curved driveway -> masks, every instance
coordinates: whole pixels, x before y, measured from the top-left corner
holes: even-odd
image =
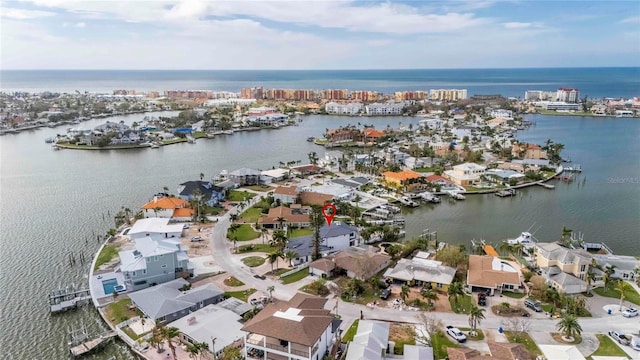
[[[233,243],[226,238],[227,230],[230,224],[229,214],[239,211],[235,206],[223,216],[219,217],[219,222],[213,227],[211,243],[215,261],[231,275],[237,278],[249,286],[266,293],[269,286],[275,286],[274,297],[280,299],[290,299],[297,291],[296,287],[283,284],[268,278],[264,280],[255,278],[251,269],[243,264],[240,259],[231,255]],[[405,311],[388,308],[377,308],[371,309],[365,306],[345,302],[334,297],[327,302],[327,308],[335,311],[336,301],[338,306],[337,310],[343,320],[343,327],[350,325],[352,320],[360,317],[361,311],[365,318],[370,319],[414,323],[419,323],[417,311]],[[637,333],[640,329],[640,317],[632,318],[625,318],[620,315],[615,315],[608,317],[581,318],[580,323],[584,333],[606,333],[612,329],[617,329],[627,333]],[[461,314],[430,312],[429,315],[439,319],[445,324],[461,327],[468,327],[468,316]],[[557,321],[545,318],[531,318],[529,330],[543,332],[557,332],[556,325]],[[504,319],[487,311],[486,319],[482,320],[480,328],[487,329],[497,329],[503,325]],[[256,195],[245,209],[253,205],[260,199]],[[634,355],[633,350],[628,347],[622,347],[627,351]],[[616,299],[611,299],[611,303],[617,303]]]

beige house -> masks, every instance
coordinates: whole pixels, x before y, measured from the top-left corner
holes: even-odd
[[[481,176],[485,174],[486,167],[478,164],[472,163],[462,163],[464,164],[455,165],[452,170],[448,170],[444,172],[444,177],[450,180],[456,184],[462,186],[468,186],[480,182]]]
[[[547,159],[547,152],[542,149],[540,145],[527,143],[517,143],[512,146],[511,155],[516,158],[527,159],[533,159],[538,160],[543,159]]]
[[[536,264],[540,269],[543,277],[549,286],[568,294],[573,294],[586,291],[588,286],[587,281],[590,266],[593,258],[591,254],[582,249],[571,249],[563,246],[557,243],[536,243]]]
[[[523,285],[522,287],[523,278],[520,269],[513,263],[505,261],[497,257],[489,256],[469,255],[469,267],[467,275],[467,286],[470,291],[490,289],[493,294],[497,291],[523,292]]]
[[[310,263],[309,268],[310,274],[321,276],[331,276],[335,270],[340,269],[346,271],[348,277],[357,278],[361,280],[365,280],[371,277],[385,268],[390,264],[391,260],[390,256],[373,251],[371,246],[368,250],[352,247],[329,256],[322,258]]]

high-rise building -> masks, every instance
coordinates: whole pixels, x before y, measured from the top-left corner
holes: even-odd
[[[374,91],[352,91],[350,96],[351,100],[355,100],[365,102],[377,101],[379,97],[378,93]]]
[[[322,99],[325,100],[348,100],[349,96],[349,94],[348,90],[344,89],[325,89],[327,90],[322,90],[321,95]]]
[[[429,94],[425,91],[403,91],[401,92],[397,92],[394,94],[397,101],[416,100],[422,100],[427,99],[428,95]]]
[[[452,101],[463,100],[467,98],[467,89],[431,89],[429,92],[429,96],[430,100],[441,101]]]
[[[560,88],[557,90],[556,99],[557,101],[569,103],[575,103],[579,102],[579,91],[578,89],[570,88]]]
[[[262,100],[263,98],[263,88],[261,87],[255,87],[251,88],[245,88],[241,89],[241,95],[240,93],[241,98],[246,99],[257,99]]]

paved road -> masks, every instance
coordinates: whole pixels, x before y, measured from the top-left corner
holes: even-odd
[[[243,264],[238,257],[231,256],[233,243],[227,240],[226,235],[230,223],[229,214],[237,212],[239,209],[233,208],[223,216],[219,220],[212,232],[211,246],[213,250],[213,256],[218,265],[225,269],[229,275],[234,276],[249,286],[266,293],[269,286],[274,286],[275,290],[273,294],[275,298],[288,300],[298,291],[295,285],[285,285],[268,278],[264,280],[255,278],[251,269]],[[343,319],[343,329],[349,326],[353,320],[360,317],[361,312],[365,319],[370,319],[414,323],[419,323],[418,312],[414,311],[405,311],[388,308],[377,308],[371,309],[365,306],[347,303],[334,297],[327,302],[326,308],[335,310],[337,300],[337,311]],[[580,324],[585,334],[606,333],[612,329],[617,329],[627,333],[638,333],[640,329],[640,317],[632,318],[625,318],[620,315],[612,315],[607,317],[591,318],[580,318]],[[431,312],[430,315],[440,320],[446,325],[452,325],[460,327],[468,327],[468,316],[460,314],[442,313]],[[539,332],[557,332],[556,325],[558,321],[547,318],[530,318],[529,325],[529,330]],[[480,328],[497,330],[500,326],[505,327],[505,320],[487,311],[486,319],[482,320]],[[638,359],[638,353],[628,347],[622,347],[630,355],[634,355],[633,359]],[[259,201],[259,196],[256,196],[247,208]],[[614,298],[611,303],[616,303]]]

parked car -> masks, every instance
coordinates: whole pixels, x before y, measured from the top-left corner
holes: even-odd
[[[543,311],[538,302],[533,300],[528,299],[524,301],[524,305],[529,308],[535,311],[536,312],[541,312]]]
[[[478,294],[478,305],[483,306],[487,305],[486,304],[486,294],[483,292],[479,293]]]
[[[629,345],[630,343],[630,339],[623,332],[614,330],[608,332],[609,336],[610,336],[616,341],[620,344],[625,345]]]
[[[196,236],[191,238],[191,242],[198,242],[203,241],[203,238],[200,236]]]
[[[640,337],[636,336],[632,336],[630,343],[630,346],[635,350],[640,351]]]
[[[458,328],[451,326],[446,326],[446,330],[447,334],[460,343],[466,342],[467,338],[466,337]]]
[[[255,274],[254,277],[255,278],[263,280],[267,279],[266,278],[266,276],[257,274]]]
[[[522,317],[530,317],[530,313],[526,311],[525,310],[522,314]]]
[[[183,227],[183,229],[189,229],[190,227],[190,225],[188,224],[184,224]]]
[[[638,310],[634,308],[627,308],[622,314],[622,316],[627,317],[627,318],[634,317],[638,315]]]
[[[263,302],[259,299],[255,298],[250,300],[250,304],[255,307],[261,309],[264,307]]]
[[[380,296],[381,299],[383,300],[387,300],[391,293],[391,290],[388,288],[387,288],[383,290]]]

